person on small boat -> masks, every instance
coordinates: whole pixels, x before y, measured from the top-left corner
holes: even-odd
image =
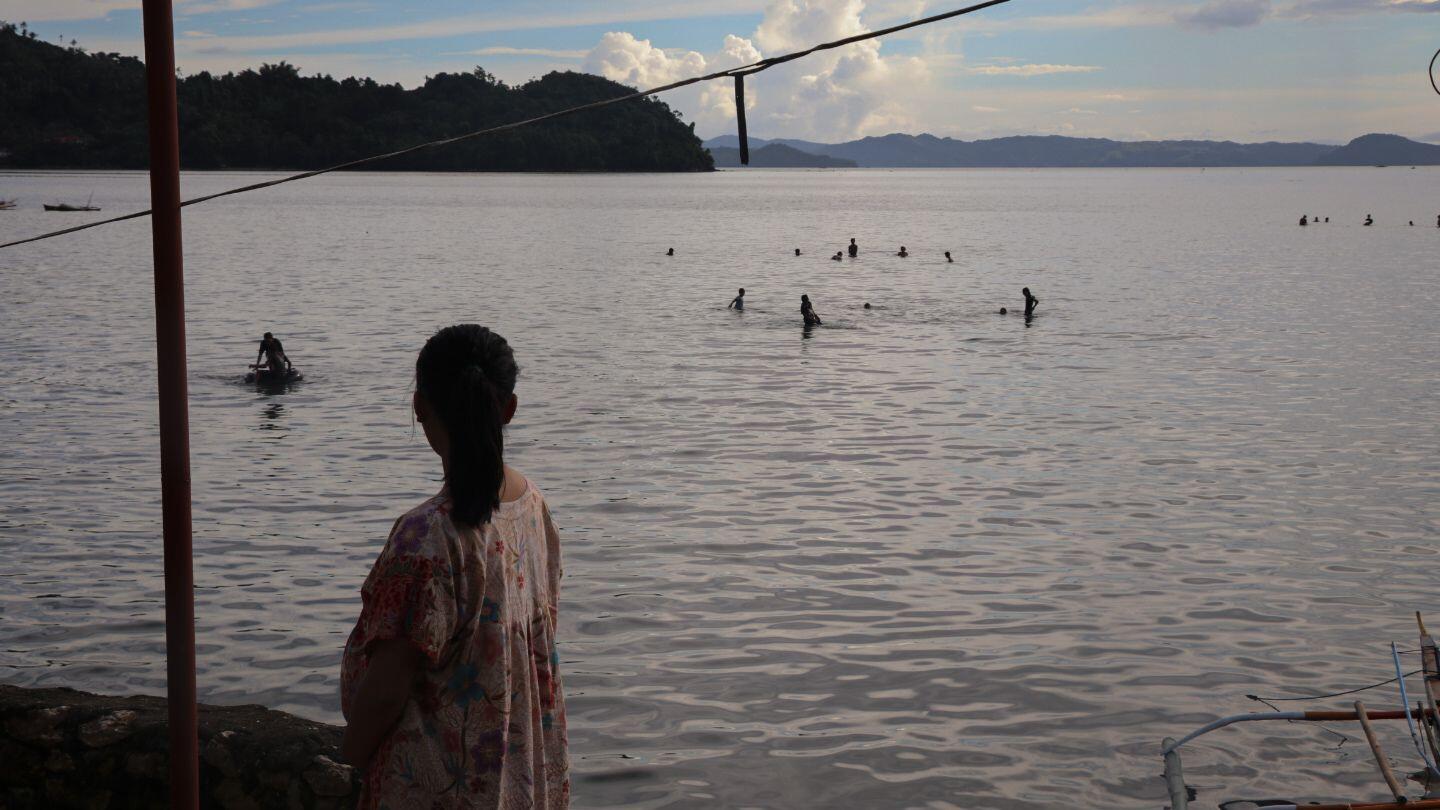
[[[858,246],[855,238],[851,238],[848,248],[848,253],[850,258],[856,258],[858,255]]]
[[[675,255],[674,248],[672,247],[670,248],[669,248],[666,255],[669,256],[673,256]]]
[[[1364,222],[1364,226],[1372,226],[1374,223],[1373,217],[1368,214]]]
[[[743,287],[738,290],[738,295],[735,297],[727,308],[734,309],[738,311],[744,311],[744,299],[745,291]]]
[[[950,251],[945,251],[944,255],[947,260],[947,263],[953,263],[953,259]]]
[[[280,342],[272,333],[266,331],[261,342],[254,367],[256,372],[267,371],[274,375],[283,376],[289,373],[293,367]],[[263,356],[266,361],[263,365],[259,362]]]
[[[902,245],[899,251],[896,255],[899,257],[908,257],[909,253],[905,246]]]
[[[1298,224],[1302,227],[1308,226],[1309,221],[1307,216],[1302,215]]]
[[[1025,301],[1025,313],[1026,318],[1033,317],[1034,312],[1038,305],[1039,301],[1038,297],[1033,295],[1028,287],[1024,287],[1022,291]]]
[[[806,326],[822,325],[823,322],[815,312],[811,303],[807,295],[802,295],[802,301],[800,310]]]

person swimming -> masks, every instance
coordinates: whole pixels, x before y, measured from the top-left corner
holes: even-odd
[[[851,238],[848,248],[848,253],[850,258],[856,258],[858,255],[858,246],[855,238]]]
[[[950,251],[945,251],[944,254],[945,257],[949,263],[953,263],[953,259]]]
[[[842,251],[838,251],[831,257],[833,261],[842,261],[844,255]]]
[[[293,365],[286,354],[280,341],[270,332],[265,332],[259,346],[256,361],[251,367],[258,372],[263,370],[275,375],[285,375],[293,369]],[[267,361],[263,364],[259,363],[263,356]]]
[[[872,305],[868,302],[867,301],[864,305],[864,309],[868,310],[872,309]]]
[[[1008,309],[1005,307],[1001,307],[999,311],[999,314],[1003,316],[1008,314]]]
[[[1309,221],[1307,216],[1302,215],[1299,222],[1299,226],[1304,227],[1309,225]]]
[[[809,326],[822,325],[823,323],[819,317],[815,312],[811,303],[807,295],[802,295],[802,301],[800,310],[805,326]]]
[[[801,249],[795,247],[794,251],[794,255],[798,257],[802,255]]]
[[[1025,316],[1028,318],[1033,316],[1035,310],[1038,306],[1039,298],[1033,295],[1028,287],[1024,287],[1022,291],[1025,301]]]
[[[727,308],[732,308],[738,311],[744,311],[744,304],[745,288],[739,288],[737,296],[732,301]]]
[[[666,255],[669,256],[674,256],[675,252],[673,247],[672,247],[670,248],[669,248]]]
[[[1364,226],[1372,226],[1374,223],[1373,217],[1368,214],[1364,222]]]
[[[895,256],[902,257],[908,257],[909,253],[905,246],[901,245],[899,252]]]

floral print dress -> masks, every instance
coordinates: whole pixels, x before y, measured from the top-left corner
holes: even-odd
[[[566,720],[555,642],[558,591],[561,572],[558,535],[542,496],[531,484],[519,499],[501,504],[484,527],[459,527],[452,521],[446,489],[398,519],[362,590],[363,610],[343,653],[341,680],[342,706],[347,717],[368,664],[369,645],[384,639],[407,639],[426,659],[398,722],[370,761],[359,806],[362,810],[566,808],[569,798]]]

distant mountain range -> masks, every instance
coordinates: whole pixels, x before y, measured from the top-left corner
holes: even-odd
[[[923,135],[892,134],[833,144],[791,139],[750,139],[752,166],[775,165],[758,163],[760,154],[778,145],[814,157],[853,162],[858,167],[891,168],[982,167],[1223,167],[1440,165],[1440,145],[1422,143],[1395,135],[1373,134],[1358,138],[1343,146],[1309,143],[1269,143],[1245,144],[1226,141],[1147,141],[1135,142],[1056,136],[1021,136],[971,141]],[[738,137],[725,135],[705,141],[719,167],[738,165]],[[774,153],[790,161],[782,165],[803,165],[803,159],[788,153]]]
[[[751,149],[749,166],[760,168],[857,168],[857,163],[853,160],[806,152],[778,142],[774,142]],[[732,168],[741,166],[739,151],[738,147],[708,146],[716,168]]]

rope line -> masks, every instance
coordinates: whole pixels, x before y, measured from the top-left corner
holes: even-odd
[[[965,15],[1005,3],[1011,0],[988,0],[967,7],[816,45],[808,49],[765,59],[749,64],[681,80],[649,89],[588,103],[514,122],[419,144],[382,154],[353,160],[268,181],[252,184],[182,201],[181,208],[224,197],[263,189],[376,162],[499,132],[515,129],[712,80],[750,75],[818,52],[885,36],[905,30]],[[2,249],[61,236],[105,225],[151,215],[152,209],[140,211],[1,244]]]
[[[1429,71],[1429,76],[1432,87],[1438,95],[1440,93],[1440,84],[1437,84],[1435,70],[1437,61],[1440,61],[1440,50],[1437,51],[1430,64]]]
[[[1318,700],[1349,695],[1373,689],[1396,682],[1401,679],[1397,677],[1370,685],[1344,691],[1327,694],[1292,697],[1262,697],[1251,694],[1245,695],[1249,699],[1266,703],[1273,702]],[[1424,670],[1417,670],[1406,673],[1407,677],[1422,673]]]

